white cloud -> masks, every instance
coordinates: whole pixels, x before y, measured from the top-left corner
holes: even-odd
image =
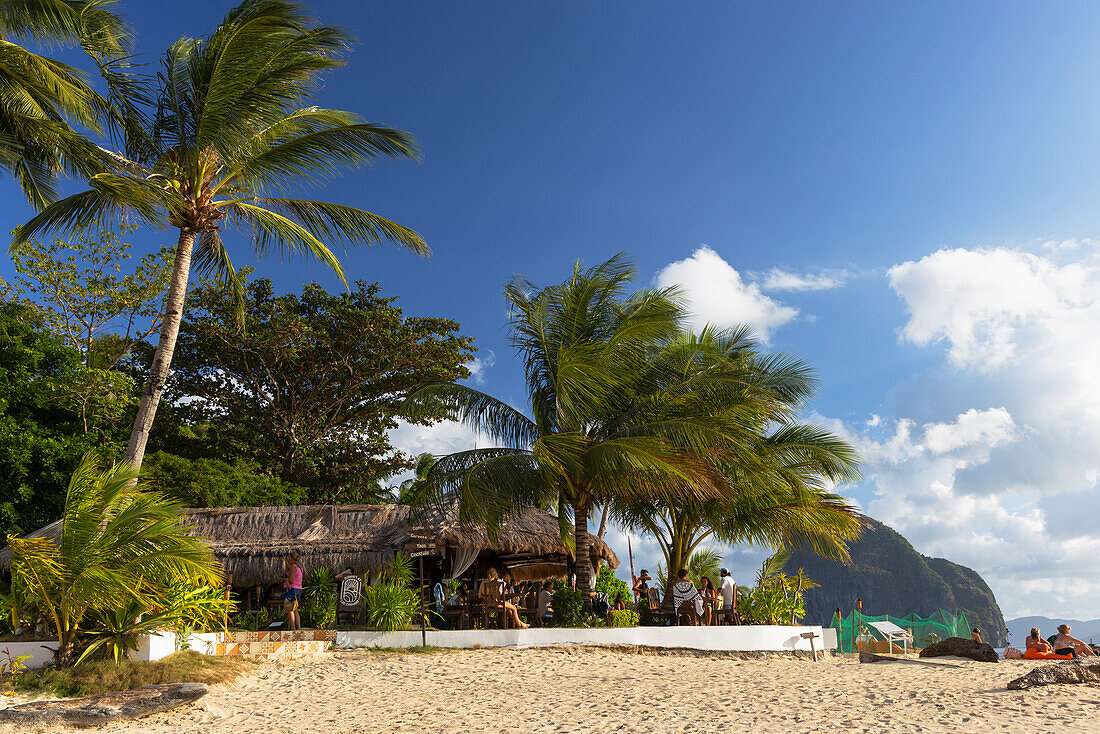
[[[941,250],[915,262],[909,261],[893,267],[888,272],[889,283],[906,304],[910,317],[901,332],[903,338],[919,346],[945,341],[949,344],[949,358],[955,366],[990,370],[1001,367],[1018,355],[1021,339],[1026,339],[1029,330],[1054,328],[1083,310],[1094,310],[1097,296],[1096,269],[1090,265],[1072,263],[1061,266],[1051,259],[1003,248],[971,250]]]
[[[692,326],[696,329],[708,324],[723,328],[746,324],[752,326],[762,340],[767,341],[772,331],[790,322],[798,315],[798,311],[763,294],[759,286],[745,281],[739,272],[727,263],[718,253],[706,246],[701,246],[689,258],[671,263],[659,272],[655,279],[659,287],[681,286],[688,305]]]
[[[888,279],[910,314],[900,331],[902,339],[923,347],[944,344],[945,361],[898,385],[889,397],[892,415],[854,422],[824,421],[850,439],[864,458],[865,481],[851,492],[863,499],[869,514],[897,528],[922,554],[942,556],[977,569],[992,586],[1006,614],[1091,615],[1100,607],[1100,581],[1096,581],[1096,559],[1100,551],[1100,493],[1096,489],[1100,472],[1100,310],[1100,248],[1088,239],[1036,245],[1034,252],[995,248],[942,250],[890,269]]]
[[[795,273],[779,268],[773,268],[759,279],[760,285],[763,290],[774,291],[816,291],[836,289],[844,285],[852,276],[846,269],[827,269],[817,273],[807,273],[803,274]]]
[[[487,371],[495,365],[495,353],[491,350],[486,350],[484,357],[475,358],[465,364],[470,373],[470,380],[479,386],[485,384]]]
[[[416,456],[423,453],[429,453],[439,456],[479,447],[483,448],[497,445],[489,436],[479,433],[463,423],[454,421],[443,421],[427,426],[407,423],[400,420],[398,427],[389,432],[389,438],[394,447],[411,456]],[[390,478],[388,483],[395,484],[412,476],[412,472],[408,471]]]

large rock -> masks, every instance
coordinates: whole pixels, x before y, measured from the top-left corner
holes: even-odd
[[[927,646],[921,650],[919,657],[960,656],[983,662],[998,662],[1000,657],[989,643],[979,643],[971,639],[955,637],[950,637],[946,639]]]
[[[1079,658],[1061,663],[1048,665],[1036,668],[1025,675],[1010,682],[1007,687],[1012,690],[1021,690],[1038,686],[1056,684],[1100,683],[1100,660],[1094,660],[1090,658]]]
[[[25,731],[48,727],[95,727],[119,720],[135,718],[171,709],[195,701],[207,693],[207,686],[200,683],[182,683],[148,686],[122,692],[77,699],[28,703],[0,710],[0,725],[10,730]]]
[[[866,517],[868,526],[859,540],[849,544],[851,564],[828,559],[809,551],[794,552],[784,568],[790,574],[801,568],[820,586],[805,592],[805,623],[831,625],[836,607],[846,616],[855,608],[857,596],[862,598],[864,611],[870,615],[920,616],[927,617],[939,609],[954,613],[964,611],[971,625],[981,628],[984,639],[996,646],[1008,645],[1003,617],[991,590],[975,571],[943,559],[929,558],[919,554],[904,537],[880,522]]]

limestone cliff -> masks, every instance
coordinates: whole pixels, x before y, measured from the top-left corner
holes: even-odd
[[[855,606],[857,597],[863,598],[863,611],[870,615],[888,614],[902,616],[912,613],[926,617],[937,609],[953,612],[964,611],[972,624],[982,629],[984,640],[996,646],[1007,644],[1004,620],[993,594],[983,579],[973,570],[946,560],[928,558],[918,553],[904,537],[881,523],[869,519],[869,525],[860,540],[850,545],[852,564],[846,565],[806,552],[794,553],[787,565],[788,573],[803,568],[809,577],[822,586],[806,592],[806,622],[828,624],[838,606],[846,616]]]

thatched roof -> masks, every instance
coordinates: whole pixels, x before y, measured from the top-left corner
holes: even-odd
[[[417,545],[439,555],[448,547],[486,549],[505,556],[565,556],[568,552],[560,537],[557,519],[545,512],[530,508],[505,522],[498,536],[490,541],[486,528],[461,528],[454,518],[437,515],[410,524],[410,507],[399,505],[309,505],[301,506],[210,508],[187,509],[187,517],[196,534],[210,540],[215,555],[236,586],[272,582],[283,575],[283,559],[288,552],[297,552],[304,568],[325,567],[336,570],[350,567],[358,572],[379,571],[398,552]],[[601,559],[616,569],[620,561],[604,542],[591,535],[590,554],[593,565]],[[60,526],[60,520],[29,535],[36,537],[58,537]],[[10,567],[10,551],[6,548],[0,551],[0,567]]]

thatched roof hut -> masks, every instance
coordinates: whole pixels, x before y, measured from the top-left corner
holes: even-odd
[[[449,551],[472,548],[491,552],[502,566],[527,569],[528,574],[548,575],[563,566],[569,553],[561,539],[557,518],[537,509],[527,509],[505,522],[498,536],[491,540],[485,528],[462,528],[453,517],[435,516],[410,522],[410,507],[399,505],[310,505],[302,506],[204,508],[186,509],[188,521],[196,533],[210,541],[215,555],[236,586],[270,583],[283,575],[283,559],[289,552],[296,552],[305,568],[324,567],[336,570],[351,567],[358,573],[377,572],[392,560],[397,551],[423,550],[432,555],[447,556]],[[603,541],[592,535],[590,545],[590,561],[595,567],[601,559],[616,569],[620,560]],[[60,520],[29,535],[37,537],[58,537]],[[0,550],[0,565],[6,570],[10,565],[10,550]]]

